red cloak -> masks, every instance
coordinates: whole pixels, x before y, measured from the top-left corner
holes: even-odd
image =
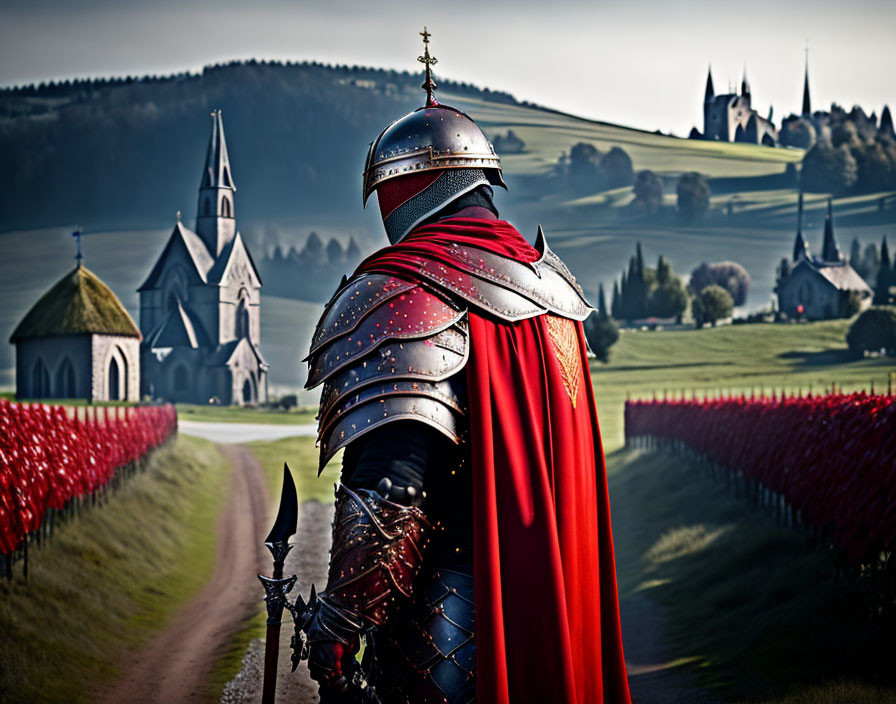
[[[471,306],[469,314],[471,346],[467,375],[474,500],[474,576],[476,611],[477,699],[484,704],[558,703],[569,704],[631,704],[622,644],[606,473],[582,324],[547,314],[512,323],[501,321]],[[419,258],[450,261],[444,251],[453,241],[530,263],[540,255],[509,223],[498,220],[454,218],[416,229],[404,241],[373,254],[358,269],[388,274],[429,285],[416,276]]]

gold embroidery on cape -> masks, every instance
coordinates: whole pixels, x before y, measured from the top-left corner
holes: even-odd
[[[551,315],[546,315],[546,323],[554,354],[557,361],[563,383],[573,408],[576,407],[578,388],[582,377],[579,344],[575,323],[569,319]]]

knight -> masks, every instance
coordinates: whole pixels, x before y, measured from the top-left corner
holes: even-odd
[[[389,245],[369,257],[343,282],[325,308],[310,345],[308,388],[322,387],[319,418],[320,469],[342,449],[342,473],[336,496],[328,584],[318,596],[307,629],[311,674],[319,682],[322,701],[355,701],[351,681],[359,669],[382,704],[441,702],[450,704],[544,702],[630,704],[622,645],[606,477],[582,322],[593,310],[570,271],[550,249],[540,228],[534,247],[497,212],[493,188],[506,188],[498,156],[477,124],[467,114],[435,100],[428,32],[423,28],[426,105],[390,124],[371,144],[363,173],[363,203],[375,192]],[[359,666],[356,658],[363,637],[366,646]]]

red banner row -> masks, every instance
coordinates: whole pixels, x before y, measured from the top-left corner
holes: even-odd
[[[61,509],[71,500],[95,491],[110,481],[116,470],[135,461],[166,440],[177,429],[177,415],[173,406],[164,406],[94,409],[83,419],[61,407],[16,404],[0,399],[0,554],[13,552],[26,535],[38,529],[49,509]]]
[[[628,401],[625,410],[625,438],[649,437],[681,441],[710,461],[730,469],[780,495],[798,512],[804,525],[829,534],[834,545],[852,565],[874,564],[882,554],[896,549],[896,397],[859,393],[806,397],[762,398],[733,397],[707,400]]]

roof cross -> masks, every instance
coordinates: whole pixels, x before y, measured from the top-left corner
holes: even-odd
[[[429,55],[429,38],[431,35],[425,26],[423,32],[419,33],[423,38],[424,46],[424,54],[418,57],[418,61],[424,64],[425,70],[425,77],[424,82],[421,86],[427,93],[427,98],[426,107],[433,107],[439,105],[433,95],[433,91],[437,88],[437,84],[433,81],[431,73],[431,66],[439,62],[436,58]]]
[[[79,227],[72,234],[76,241],[77,245],[77,250],[75,258],[77,261],[79,266],[81,265],[81,261],[83,257],[81,246],[81,240],[82,234]]]

